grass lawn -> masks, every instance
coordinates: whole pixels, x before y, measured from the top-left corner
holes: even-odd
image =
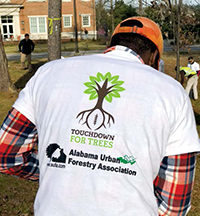
[[[106,43],[107,42],[103,41],[100,43],[99,41],[87,40],[82,40],[78,42],[78,47],[80,51],[91,50],[104,50],[106,45]],[[4,45],[6,53],[19,53],[18,48],[18,42],[14,42],[12,43],[7,43]],[[40,43],[36,41],[35,44],[35,46],[34,53],[39,52],[47,52],[47,48],[48,48],[47,42]],[[70,41],[68,42],[62,42],[61,45],[61,50],[64,51],[74,51],[75,49],[75,43]]]
[[[0,216],[28,216],[33,215],[33,204],[36,193],[38,187],[38,183],[30,181],[22,180],[17,179],[13,177],[0,174]],[[32,60],[34,70],[31,74],[24,70],[20,70],[20,62],[14,61],[9,62],[9,72],[11,76],[12,81],[18,90],[18,92],[24,87],[26,83],[31,77],[34,73],[38,67],[45,63],[46,59],[42,59],[38,60]],[[200,216],[200,157],[198,157],[194,189],[192,199],[192,207],[188,215],[189,216]],[[16,99],[19,93],[0,93],[0,123],[2,123],[13,103]],[[172,53],[164,53],[163,58],[165,65],[165,73],[175,78],[176,75],[174,69],[176,60],[176,56]],[[196,102],[192,100],[192,104],[196,118],[197,126],[198,133],[200,134],[200,97]],[[187,59],[190,54],[181,53],[181,65],[184,66],[187,64]],[[192,53],[192,55],[196,61],[200,63],[200,58],[199,53]],[[200,83],[198,88],[199,94],[199,98],[200,96]],[[12,52],[13,46],[12,49],[10,47],[10,52]],[[8,50],[8,47],[5,48]]]

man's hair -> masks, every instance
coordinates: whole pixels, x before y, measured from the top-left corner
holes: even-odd
[[[26,33],[25,36],[25,37],[30,35]]]
[[[131,49],[141,56],[147,51],[149,50],[152,52],[154,52],[157,48],[155,44],[151,41],[145,37],[138,34],[130,33],[120,33],[113,36],[110,45],[110,47],[117,45],[120,45],[125,46]]]
[[[187,58],[189,59],[187,60],[190,60],[194,58],[191,56]]]

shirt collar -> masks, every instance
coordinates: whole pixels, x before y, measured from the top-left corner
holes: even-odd
[[[105,54],[112,51],[116,51],[125,52],[124,54],[126,53],[131,56],[132,54],[132,58],[134,56],[135,58],[136,56],[138,60],[143,64],[144,64],[144,62],[141,57],[141,56],[136,53],[136,52],[129,48],[124,46],[118,45],[114,46],[113,46],[109,48],[103,52]]]

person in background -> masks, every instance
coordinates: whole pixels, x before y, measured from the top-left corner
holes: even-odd
[[[79,56],[52,61],[40,67],[36,73],[28,82],[26,86],[20,93],[12,108],[5,119],[0,131],[0,172],[26,179],[39,180],[39,187],[34,205],[34,216],[56,216],[67,215],[96,216],[120,215],[127,216],[186,215],[191,206],[191,196],[194,180],[196,153],[200,151],[199,139],[196,127],[193,110],[188,95],[179,83],[172,78],[158,71],[159,63],[163,50],[163,40],[161,32],[157,24],[146,17],[131,17],[118,24],[112,35],[109,47],[104,53],[87,56]]]
[[[85,27],[84,29],[84,35],[85,33],[84,38],[84,39],[88,39],[88,31]]]
[[[191,89],[193,90],[193,94],[194,100],[197,100],[198,98],[198,92],[197,88],[198,82],[198,76],[195,70],[194,70],[189,67],[180,67],[181,83],[181,85],[183,85],[185,81],[186,78],[187,81],[185,89],[189,96],[190,94]],[[174,69],[177,70],[177,67]]]
[[[196,71],[198,78],[200,74],[200,69],[199,64],[195,61],[194,60],[192,56],[191,56],[189,57],[188,58],[188,63],[187,67],[189,67],[193,70]]]
[[[31,58],[31,54],[34,50],[35,45],[33,41],[30,39],[29,38],[29,34],[25,34],[25,38],[21,40],[18,46],[19,47],[19,51],[21,55],[21,69],[24,69],[22,70],[28,69],[29,72],[32,72]],[[27,65],[28,67],[25,66],[25,61],[27,61]]]
[[[188,56],[188,62],[187,67],[191,68],[192,70],[196,71],[197,74],[199,70],[200,70],[199,65],[197,62],[196,63],[191,55],[189,58]]]
[[[164,63],[163,59],[160,59],[159,66],[159,71],[160,71],[164,73]]]

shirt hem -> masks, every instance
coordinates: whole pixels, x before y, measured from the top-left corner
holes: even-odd
[[[166,152],[164,156],[167,157],[165,156],[170,156],[183,154],[195,152],[199,154],[200,152],[200,147],[190,147],[190,149],[185,149],[184,151],[184,149],[180,151],[180,149],[174,149],[176,150]]]
[[[15,103],[12,107],[16,109],[27,118],[35,125],[35,121],[33,116],[22,108],[22,107]]]

